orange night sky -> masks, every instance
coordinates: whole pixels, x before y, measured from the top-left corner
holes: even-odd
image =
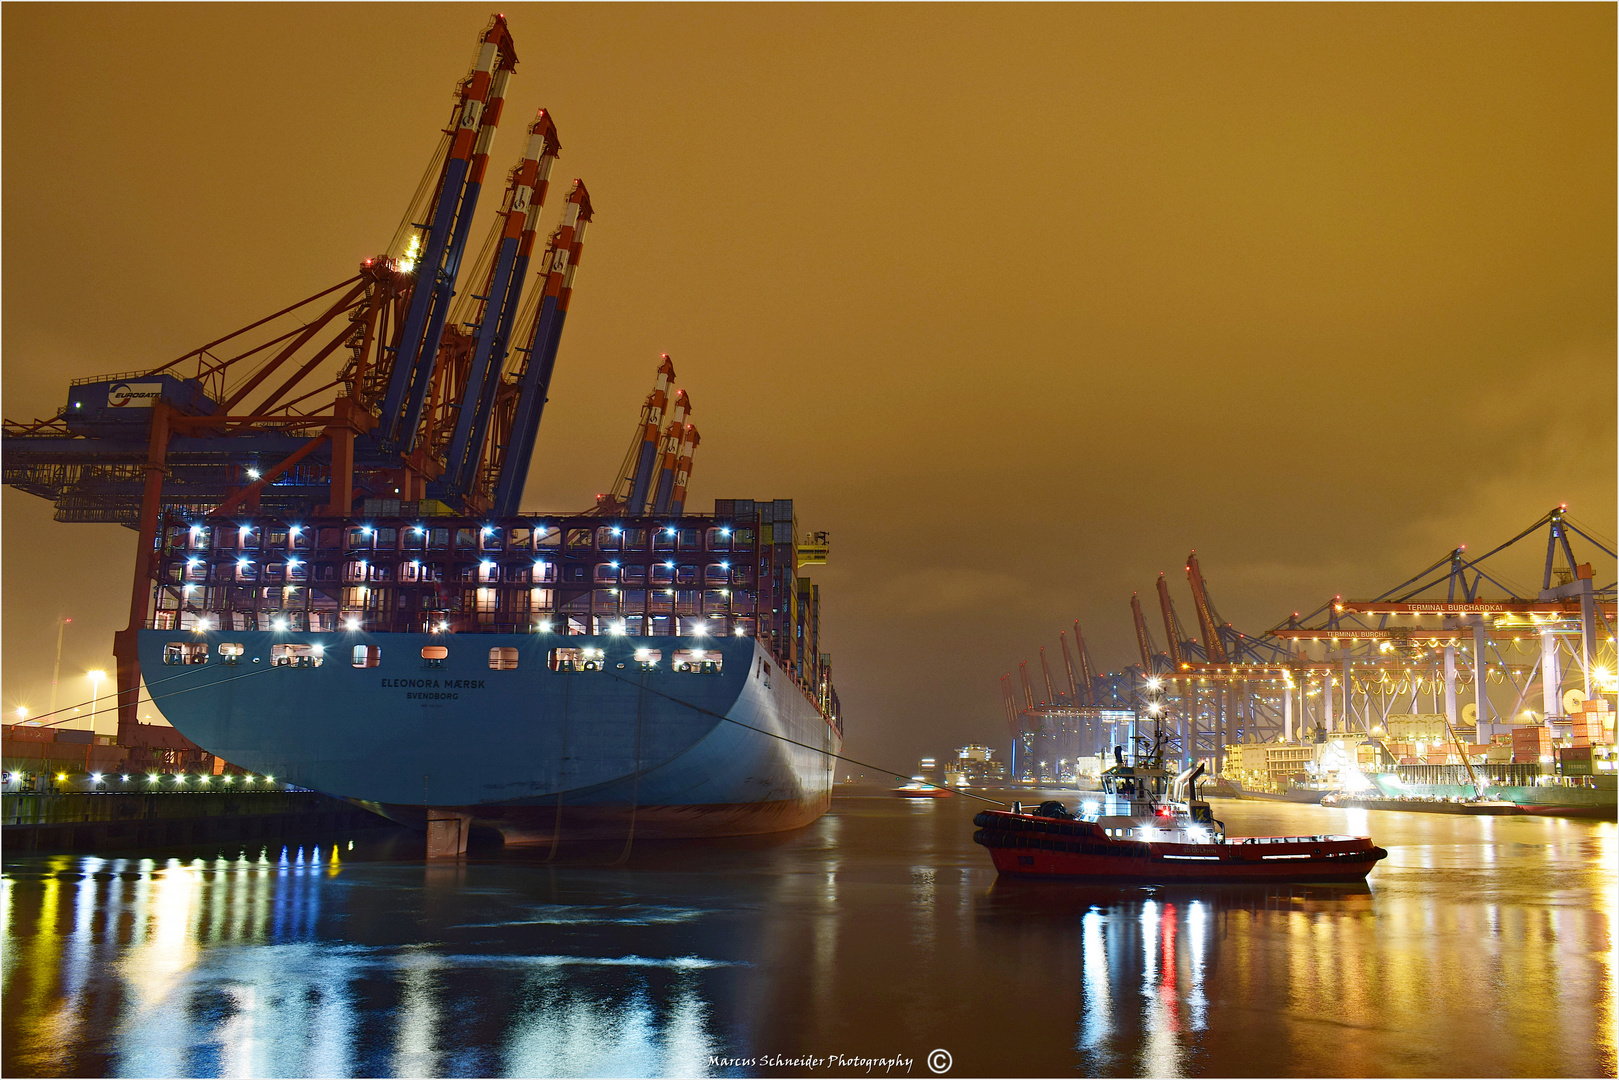
[[[596,208],[524,508],[582,510],[612,481],[662,351],[672,354],[702,433],[688,506],[702,511],[717,497],[794,498],[802,528],[832,533],[832,563],[816,571],[852,755],[911,772],[916,758],[971,741],[1007,742],[996,680],[1079,618],[1098,664],[1112,670],[1134,659],[1128,600],[1165,570],[1188,616],[1183,559],[1195,547],[1223,616],[1253,634],[1332,595],[1381,592],[1460,544],[1500,542],[1559,502],[1601,534],[1615,533],[1615,8],[1611,5],[513,5],[504,9],[521,57],[490,171],[503,176],[535,107],[551,109],[563,139],[546,228],[574,176],[587,180]],[[14,421],[53,414],[73,377],[147,369],[341,279],[386,245],[434,147],[488,5],[12,5],[4,7],[4,415]],[[55,524],[49,503],[5,489],[3,707],[45,708],[58,614],[73,616],[63,660],[63,704],[88,696],[87,668],[112,668],[111,636],[126,614],[135,533],[116,526]]]

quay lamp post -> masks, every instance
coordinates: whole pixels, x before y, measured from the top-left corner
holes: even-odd
[[[92,732],[94,730],[99,694],[99,683],[107,677],[105,671],[97,669],[88,672],[87,677],[92,681],[92,710],[89,718]]]

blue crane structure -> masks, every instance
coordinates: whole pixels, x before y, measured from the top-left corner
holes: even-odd
[[[506,93],[518,59],[505,20],[497,14],[480,37],[472,69],[460,82],[450,122],[386,252],[363,261],[355,275],[157,366],[75,380],[56,416],[3,424],[3,483],[53,501],[58,521],[119,523],[137,531],[137,560],[128,627],[115,636],[120,739],[133,732],[140,684],[134,632],[148,621],[156,541],[167,522],[244,513],[343,519],[368,512],[515,515],[525,483],[592,205],[582,182],[575,182],[526,304],[523,292],[549,173],[560,146],[553,121],[543,109],[535,117],[491,234],[492,260],[472,273],[476,291],[456,304],[457,282]],[[473,317],[455,324],[450,315],[465,308]]]
[[[1331,676],[1337,676],[1337,691],[1321,695],[1325,722],[1370,730],[1396,707],[1413,708],[1425,678],[1449,723],[1475,726],[1478,733],[1507,725],[1532,696],[1538,675],[1541,693],[1539,718],[1556,729],[1586,699],[1616,690],[1614,543],[1569,517],[1566,505],[1558,505],[1507,540],[1476,556],[1461,545],[1444,554],[1418,573],[1365,601],[1335,596],[1304,616],[1296,612],[1268,631],[1267,636],[1288,646],[1302,686],[1310,671],[1322,671],[1324,690],[1332,691]],[[1494,682],[1513,703],[1502,711],[1493,705],[1486,689]],[[1514,575],[1539,568],[1538,588],[1525,588]],[[1474,701],[1462,704],[1458,692],[1470,685]],[[1512,654],[1527,647],[1538,656],[1518,657]]]
[[[1018,705],[1009,675],[1003,679],[1003,703],[1014,738],[1015,756],[1026,773],[1038,761],[1108,753],[1113,741],[1123,737],[1129,724],[1152,721],[1169,737],[1169,751],[1188,765],[1200,759],[1221,764],[1227,743],[1273,739],[1284,733],[1286,704],[1281,687],[1290,676],[1278,667],[1289,655],[1281,643],[1243,633],[1221,618],[1210,597],[1194,552],[1187,559],[1187,573],[1198,615],[1199,635],[1190,634],[1177,615],[1165,576],[1161,574],[1156,585],[1167,645],[1160,649],[1150,629],[1139,594],[1132,594],[1130,611],[1139,661],[1114,672],[1098,672],[1092,664],[1078,620],[1073,625],[1079,665],[1071,659],[1065,631],[1059,633],[1068,679],[1067,693],[1048,690],[1049,701],[1035,702],[1026,679],[1023,706]],[[1272,665],[1228,692],[1219,679],[1209,677],[1215,661],[1228,667],[1239,663]],[[1149,707],[1156,702],[1160,712],[1149,715]]]
[[[1219,771],[1227,745],[1373,735],[1384,730],[1391,715],[1417,712],[1420,694],[1430,693],[1448,723],[1482,743],[1529,715],[1563,738],[1587,699],[1619,693],[1619,657],[1615,650],[1616,593],[1614,543],[1558,506],[1479,556],[1459,545],[1400,583],[1364,601],[1336,596],[1306,614],[1294,613],[1260,636],[1245,634],[1220,617],[1194,551],[1185,564],[1198,621],[1195,636],[1179,621],[1164,574],[1156,583],[1168,646],[1160,651],[1149,632],[1139,596],[1132,595],[1131,612],[1139,660],[1117,672],[1092,675],[1076,621],[1082,672],[1051,702],[1034,702],[1025,681],[1025,702],[1019,708],[1009,676],[1002,679],[1002,696],[1023,778],[1037,757],[1054,758],[1057,752],[1106,753],[1104,735],[1120,726],[1105,710],[1122,709],[1139,722],[1157,702],[1171,749],[1187,764],[1203,758]],[[1515,584],[1526,571],[1537,574],[1537,588]]]

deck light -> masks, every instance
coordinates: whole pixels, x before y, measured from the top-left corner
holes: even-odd
[[[227,774],[223,776],[222,781],[224,784],[228,785],[232,783],[234,778],[231,774]]]
[[[62,782],[67,779],[67,773],[57,773],[56,776],[57,781]]]
[[[253,776],[249,775],[244,778],[244,783],[250,785],[254,783],[255,779]]]
[[[734,636],[741,637],[746,636],[744,629],[739,626],[734,629]]]
[[[613,535],[617,536],[622,534],[622,529],[616,526],[611,529]]]
[[[202,530],[202,526],[193,524],[190,528],[190,533],[192,536],[196,536],[200,534]]]
[[[666,527],[665,532],[670,535],[674,535],[677,530],[673,527]]]
[[[157,783],[159,779],[159,774],[150,773],[147,778],[149,783]]]
[[[204,775],[199,775],[199,782],[205,785],[209,784],[211,780],[211,777]]]
[[[302,526],[294,525],[289,528],[292,535],[299,535],[303,531]]]
[[[723,570],[724,569],[729,570],[730,566],[728,561],[723,561],[719,564]]]
[[[361,532],[362,530],[362,535],[369,536],[373,535],[373,529],[369,526],[363,526]]]
[[[247,470],[247,476],[254,481],[260,478],[260,472],[255,468],[249,467]]]
[[[360,624],[358,620],[354,618],[350,618],[345,621],[345,629],[349,631],[358,631],[360,628]]]
[[[103,774],[98,772],[91,774],[92,781],[95,783],[101,783],[103,779]]]
[[[277,618],[272,620],[272,629],[276,631],[283,631],[287,629],[287,621],[283,618]]]
[[[183,773],[174,774],[174,781],[177,787],[185,784],[185,776]]]
[[[542,620],[537,624],[540,632],[550,632],[552,628],[552,623],[548,620]]]
[[[616,636],[621,636],[625,634],[627,630],[626,624],[622,621],[610,625],[609,634]]]
[[[672,569],[675,567],[675,563],[672,561],[666,561],[664,565],[667,568]]]
[[[27,720],[26,719],[29,713],[27,706],[19,706],[16,710],[16,715],[19,721]]]
[[[616,561],[612,561],[608,564],[611,568],[615,569],[619,568],[619,563]]]
[[[491,535],[493,531],[492,527],[484,526],[481,530],[481,535],[486,536]]]
[[[250,560],[244,557],[238,559],[238,568],[245,568],[250,564]]]
[[[127,782],[130,778],[128,774],[122,774],[120,777],[121,782]]]
[[[722,536],[730,537],[731,533],[731,528],[721,528],[720,532]]]
[[[312,646],[312,650],[315,655],[323,655],[324,651],[324,644],[316,644]]]
[[[274,782],[275,780],[274,776],[267,773],[265,778],[267,782]]]
[[[423,535],[425,530],[420,525],[413,527],[413,532],[417,535]]]
[[[693,626],[694,633],[698,635],[708,635],[707,626],[706,622],[700,621]],[[700,655],[702,651],[698,650],[696,655]]]

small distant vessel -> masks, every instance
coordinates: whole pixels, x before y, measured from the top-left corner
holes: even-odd
[[[1500,799],[1482,799],[1474,797],[1417,797],[1395,798],[1371,794],[1328,793],[1320,802],[1323,807],[1408,811],[1493,816],[1522,814],[1534,812],[1530,808]]]
[[[1387,852],[1365,837],[1333,835],[1258,837],[1226,837],[1224,824],[1213,818],[1208,802],[1197,798],[1197,784],[1205,768],[1201,763],[1170,778],[1161,756],[1165,736],[1141,737],[1146,746],[1134,765],[1124,763],[1122,748],[1115,748],[1116,765],[1102,774],[1102,798],[1082,802],[1078,816],[1056,801],[1045,802],[1029,813],[1016,803],[1011,811],[984,811],[976,815],[974,841],[988,849],[1000,874],[1121,882],[1264,881],[1315,882],[1362,881]]]
[[[950,797],[953,793],[946,787],[929,783],[920,776],[915,776],[908,782],[890,790],[892,795],[908,798],[943,798]]]
[[[1332,789],[1302,785],[1293,786],[1284,792],[1268,792],[1245,788],[1238,785],[1232,785],[1234,797],[1245,800],[1272,801],[1314,805],[1320,804]]]

